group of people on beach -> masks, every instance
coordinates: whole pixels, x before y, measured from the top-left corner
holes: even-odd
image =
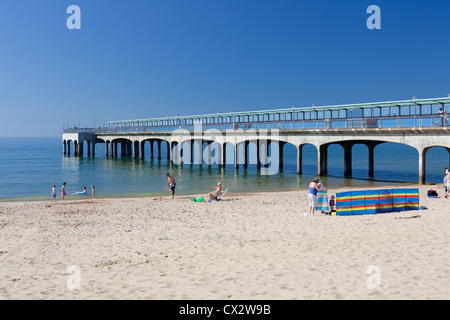
[[[326,189],[317,176],[309,185],[308,201],[309,203],[309,213],[311,214],[315,214],[316,212],[318,193],[321,191],[327,191],[327,187]],[[336,210],[335,209],[336,205],[335,201],[335,197],[336,196],[332,195],[328,204],[329,206],[329,213]]]
[[[176,184],[174,177],[168,173],[166,175],[168,179],[166,190],[171,192],[171,199],[175,198],[174,197]],[[219,181],[217,186],[209,186],[209,188],[212,188],[216,190],[214,191],[209,193],[209,200],[217,200],[220,195],[222,191],[222,185]]]
[[[64,182],[62,183],[61,192],[61,200],[64,200],[66,195],[67,195],[66,190],[66,182]],[[72,195],[88,195],[86,188],[87,187],[83,187],[83,191],[72,193]],[[56,185],[53,185],[52,188],[52,200],[56,200]],[[91,185],[92,197],[92,199],[95,199],[95,189],[94,185]]]

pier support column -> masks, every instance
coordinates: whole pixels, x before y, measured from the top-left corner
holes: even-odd
[[[109,156],[109,153],[110,141],[108,140],[106,141],[105,142],[105,155],[108,159]]]
[[[122,141],[120,142],[121,148],[121,157],[125,157],[126,153],[126,142]]]
[[[271,140],[265,139],[267,140],[263,140],[265,148],[264,153],[264,160],[263,164],[265,168],[269,167],[269,147],[271,144]],[[271,154],[271,151],[270,152]]]
[[[284,155],[284,148],[285,142],[278,141],[279,152],[278,157],[279,155],[279,161],[278,159],[279,165],[279,169],[282,170],[284,165],[283,159]]]
[[[199,150],[198,151],[199,160],[198,164],[201,165],[203,164],[203,141],[202,139],[197,141],[198,143]]]
[[[236,142],[234,145],[234,163],[235,169],[238,169],[239,167],[239,143]]]
[[[112,159],[113,158],[114,152],[114,141],[110,141],[109,144],[109,155]]]
[[[150,140],[150,159],[153,160],[154,158],[154,148],[153,144],[154,146],[154,141],[152,140]]]
[[[257,139],[256,144],[256,161],[257,169],[260,169],[261,167],[261,140]]]
[[[171,143],[167,141],[167,161],[170,162],[172,158],[172,148]]]
[[[78,141],[75,140],[74,143],[74,156],[78,156],[78,149],[79,151],[78,146]]]
[[[367,144],[368,150],[368,157],[369,165],[368,174],[370,178],[374,177],[374,149],[377,144],[375,143],[369,143]]]
[[[133,158],[136,159],[139,157],[139,148],[140,144],[139,141],[134,141],[133,144]]]
[[[221,167],[225,167],[226,163],[226,144],[225,142],[221,144],[219,144],[220,153],[219,155],[219,159],[221,159],[219,165]]]
[[[70,145],[71,145],[69,140],[67,143],[67,156],[70,156]]]
[[[428,149],[426,148],[422,148],[424,149],[418,149],[419,153],[419,185],[420,183],[422,185],[426,183],[426,153]]]
[[[83,144],[85,142],[81,141],[78,146],[78,154],[79,156],[83,156],[84,155]]]
[[[88,140],[86,141],[87,145],[87,156],[90,157],[91,155],[91,141]]]
[[[244,144],[243,161],[243,167],[246,168],[248,167],[249,159],[249,150],[248,152],[249,145],[249,141],[245,141]]]
[[[303,145],[301,145],[296,147],[297,149],[297,175],[301,175],[302,173],[302,153]]]
[[[140,158],[142,161],[145,157],[145,141],[141,141],[143,142],[140,142]]]
[[[327,175],[327,161],[328,145],[322,145],[318,147],[318,176],[322,176]]]
[[[129,157],[132,155],[132,141],[127,141],[126,144],[126,156]]]
[[[158,156],[158,160],[161,160],[161,141],[157,141]]]
[[[64,139],[63,144],[63,154],[66,155],[67,153],[67,143]]]
[[[114,157],[117,157],[118,155],[118,145],[120,143],[116,141],[113,143],[114,147]]]
[[[92,149],[91,153],[94,158],[95,155],[95,142],[92,142]]]
[[[351,176],[352,174],[352,151],[353,143],[345,143],[342,145],[344,149],[344,176]]]

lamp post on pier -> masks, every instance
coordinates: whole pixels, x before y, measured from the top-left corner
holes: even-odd
[[[417,96],[413,96],[412,98],[414,101],[414,127],[416,127],[416,120],[417,106],[416,108],[417,103],[416,102],[418,98]]]

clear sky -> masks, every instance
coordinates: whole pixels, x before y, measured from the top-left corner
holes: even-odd
[[[99,126],[105,121],[180,115],[308,106],[410,99],[413,95],[422,98],[443,97],[450,93],[450,1],[352,0],[189,0],[0,0],[0,136],[59,136],[64,123],[79,123],[83,127]],[[81,8],[81,30],[69,30],[66,25],[68,6],[75,4]],[[369,30],[365,23],[370,16],[366,11],[371,4],[381,7],[381,30]]]

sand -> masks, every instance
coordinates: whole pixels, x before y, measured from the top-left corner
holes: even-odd
[[[192,203],[187,196],[176,197],[173,201],[164,196],[161,202],[148,197],[76,200],[38,201],[0,202],[0,298],[5,299],[244,299],[252,300],[307,299],[450,299],[450,267],[448,262],[450,246],[450,199],[427,199],[426,192],[431,186],[420,186],[420,205],[427,206],[425,210],[362,216],[338,217],[323,215],[309,216],[304,214],[307,210],[307,191],[242,194],[229,193],[222,201],[210,203]],[[433,186],[443,195],[443,186]],[[331,190],[337,192],[351,189]]]

